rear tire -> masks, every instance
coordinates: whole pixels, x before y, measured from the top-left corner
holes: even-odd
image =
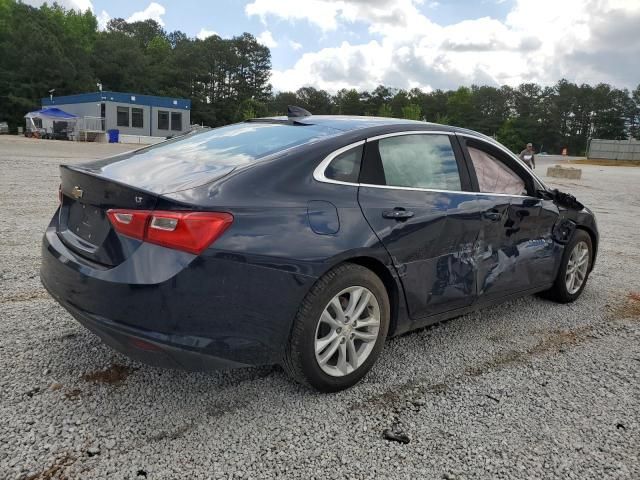
[[[295,381],[323,392],[334,392],[348,388],[359,382],[374,364],[382,349],[388,332],[390,316],[389,298],[383,283],[375,273],[361,266],[353,264],[343,264],[331,270],[318,280],[308,293],[297,312],[282,367]]]
[[[545,292],[543,296],[560,303],[570,303],[576,300],[580,296],[586,285],[591,268],[593,257],[593,248],[591,238],[589,234],[583,230],[576,229],[570,242],[566,245],[557,277],[552,288]]]

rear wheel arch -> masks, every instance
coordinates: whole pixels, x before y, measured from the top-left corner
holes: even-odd
[[[400,303],[403,293],[400,291],[397,283],[388,267],[380,260],[371,256],[361,255],[343,259],[333,264],[322,273],[309,289],[310,292],[317,283],[326,273],[346,264],[355,264],[363,267],[373,272],[382,282],[388,295],[390,306],[390,321],[388,337],[392,337],[396,331],[400,307]],[[294,327],[292,323],[290,330]]]
[[[373,257],[363,256],[349,258],[341,263],[351,263],[356,264],[368,269],[378,276],[384,285],[389,299],[390,307],[390,320],[388,336],[392,337],[397,327],[398,314],[400,295],[397,284],[387,266],[379,260]]]

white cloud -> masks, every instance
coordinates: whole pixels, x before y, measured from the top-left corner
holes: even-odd
[[[164,27],[164,22],[161,17],[166,13],[165,7],[155,2],[151,2],[144,10],[135,12],[128,18],[127,17],[127,22],[132,22],[143,21],[149,19],[154,20]]]
[[[203,28],[201,28],[201,29],[196,36],[198,39],[203,40],[209,37],[215,35],[219,35],[216,31]]]
[[[594,83],[604,81],[620,86],[635,87],[640,77],[638,63],[628,60],[640,57],[640,39],[637,35],[637,26],[640,22],[640,1],[625,0],[517,0],[504,21],[486,17],[466,20],[447,26],[436,24],[420,11],[421,0],[314,0],[307,2],[284,0],[255,0],[245,8],[248,15],[258,15],[264,22],[273,17],[293,22],[306,21],[325,31],[358,21],[367,23],[370,34],[377,34],[380,39],[366,43],[343,42],[340,46],[304,53],[292,68],[273,72],[272,82],[276,90],[294,90],[304,85],[311,85],[333,91],[343,88],[370,89],[381,83],[401,88],[451,88],[472,84],[515,85],[525,82],[551,84],[564,77],[572,81]]]
[[[337,16],[340,6],[337,2],[322,0],[255,0],[245,6],[245,11],[248,16],[258,16],[265,24],[268,16],[274,16],[290,21],[303,20],[307,20],[324,30],[334,30],[337,26]]]
[[[257,37],[257,41],[263,45],[271,49],[277,47],[278,43],[273,37],[270,31],[269,30],[265,30]]]
[[[405,23],[410,20],[406,14],[417,12],[414,4],[422,4],[424,0],[275,0],[254,0],[245,6],[245,11],[248,16],[258,16],[265,25],[269,17],[282,19],[292,22],[304,20],[318,27],[324,31],[335,30],[341,20],[351,22],[364,21],[383,23]]]
[[[102,10],[100,14],[97,15],[98,27],[101,30],[105,30],[108,23],[111,19],[112,17],[104,10]]]
[[[296,51],[302,49],[303,45],[301,43],[291,40],[289,42],[289,46],[294,50]]]

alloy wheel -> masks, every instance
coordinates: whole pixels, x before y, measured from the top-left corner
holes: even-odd
[[[574,247],[570,255],[566,269],[565,282],[568,293],[572,295],[579,291],[586,278],[590,257],[589,248],[585,241],[579,241]]]
[[[345,376],[355,371],[364,363],[371,353],[377,341],[380,327],[380,307],[374,294],[367,288],[360,286],[352,286],[343,290],[333,297],[327,305],[321,315],[316,329],[314,346],[316,360],[324,373],[336,377]]]

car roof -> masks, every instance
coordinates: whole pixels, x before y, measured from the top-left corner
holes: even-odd
[[[352,133],[373,134],[381,134],[386,132],[386,126],[392,132],[402,131],[404,126],[409,130],[423,130],[456,133],[481,139],[503,148],[495,139],[476,131],[465,128],[429,122],[388,117],[335,115],[310,115],[294,117],[278,116],[257,118],[246,120],[248,122],[280,123],[292,125],[315,125],[333,129],[341,132],[345,135]]]
[[[426,122],[396,118],[386,117],[335,115],[308,115],[310,116],[295,117],[279,116],[259,118],[250,121],[267,122],[290,123],[306,125],[314,125],[323,126],[346,132],[356,130],[373,127],[396,126],[405,125],[414,127],[419,126],[429,127],[430,129],[447,130],[454,130],[455,127]]]

